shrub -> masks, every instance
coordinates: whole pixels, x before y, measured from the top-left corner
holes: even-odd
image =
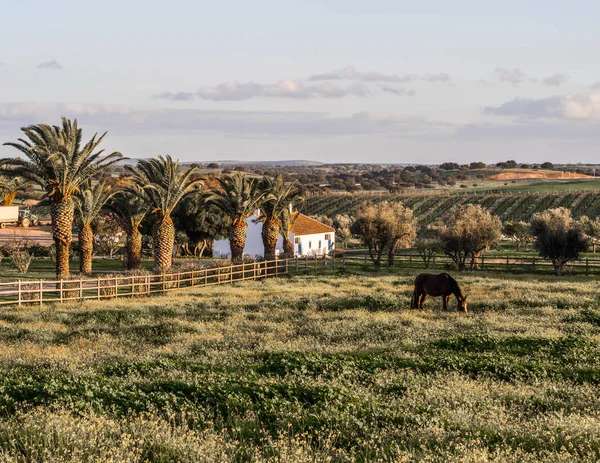
[[[10,257],[12,263],[17,269],[21,273],[27,273],[29,267],[34,256],[27,251],[23,250],[15,250],[11,252]]]

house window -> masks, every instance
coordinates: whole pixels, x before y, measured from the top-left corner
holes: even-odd
[[[321,249],[322,245],[322,243],[320,239],[319,241],[318,244],[319,242],[318,249]]]
[[[325,240],[331,240],[331,235],[329,234],[325,234]]]
[[[312,243],[310,240],[308,243],[308,248],[311,249],[312,249]]]
[[[296,244],[299,244],[301,241],[299,237],[296,237],[294,241]]]

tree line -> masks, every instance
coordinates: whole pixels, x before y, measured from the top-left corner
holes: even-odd
[[[286,253],[294,250],[289,238],[289,229],[293,219],[292,208],[303,200],[296,183],[287,181],[280,175],[275,178],[254,176],[239,172],[214,178],[201,177],[196,166],[184,168],[169,155],[140,160],[136,166],[126,166],[124,175],[114,177],[114,166],[126,158],[119,152],[106,153],[100,146],[107,133],[92,136],[87,142],[83,142],[83,132],[76,121],[62,117],[62,125],[37,124],[22,128],[23,138],[4,144],[19,150],[21,157],[0,159],[3,177],[11,179],[14,185],[38,185],[43,191],[42,203],[50,207],[52,235],[55,247],[56,277],[65,280],[70,274],[70,253],[74,225],[78,228],[78,246],[80,274],[91,274],[95,229],[94,224],[102,210],[112,214],[126,235],[126,263],[129,270],[140,268],[143,235],[150,235],[155,269],[163,273],[173,265],[173,251],[178,233],[185,234],[184,246],[211,238],[229,236],[232,262],[242,262],[246,236],[247,219],[259,208],[261,213],[257,220],[263,223],[262,237],[265,259],[274,259],[277,239],[282,234]]]
[[[436,255],[446,255],[453,261],[458,271],[478,268],[482,253],[497,245],[503,236],[515,243],[518,249],[532,243],[541,257],[551,261],[557,274],[562,274],[567,263],[576,259],[591,246],[594,252],[597,244],[600,240],[600,220],[584,217],[574,220],[569,209],[561,207],[534,214],[530,223],[522,222],[503,222],[480,205],[467,204],[453,209],[448,220],[438,221],[419,229],[413,211],[399,203],[382,202],[377,204],[364,204],[358,209],[354,219],[346,215],[336,216],[333,220],[337,235],[337,242],[344,244],[353,236],[359,239],[366,248],[374,264],[378,269],[387,260],[387,265],[393,265],[394,251],[400,247],[415,247],[428,269]]]

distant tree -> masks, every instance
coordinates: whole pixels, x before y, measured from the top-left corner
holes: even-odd
[[[540,167],[543,169],[552,169],[554,168],[554,164],[550,162],[545,162],[540,165]]]
[[[528,244],[533,242],[533,237],[531,233],[531,227],[528,223],[521,221],[515,222],[509,221],[504,223],[502,233],[512,241],[515,243],[517,252],[519,252],[521,245],[524,245],[526,250]]]
[[[485,209],[478,205],[469,204],[455,209],[448,220],[444,223],[437,224],[434,228],[442,244],[443,252],[451,258],[459,271],[465,269],[467,257],[471,259],[470,264],[471,270],[478,267],[478,259],[483,251],[498,243],[501,236],[501,223],[498,217],[492,215]]]
[[[472,162],[468,165],[471,170],[478,169],[482,169],[486,167],[486,164],[482,162]]]
[[[564,271],[564,267],[569,261],[578,259],[581,253],[587,249],[589,243],[580,226],[572,217],[570,210],[562,207],[544,211],[533,216],[531,227],[532,233],[535,238],[535,248],[539,252],[540,256],[551,261],[557,275],[561,275]]]
[[[339,214],[334,217],[333,222],[333,226],[336,230],[336,242],[339,242],[342,248],[346,247],[352,235],[350,229],[352,224],[353,218],[346,214]]]
[[[18,193],[26,191],[33,187],[33,182],[22,177],[16,177],[0,176],[0,200],[3,206],[11,206]]]
[[[219,164],[217,163],[212,162],[207,165],[208,170],[209,169],[217,169],[219,168]]]
[[[458,170],[460,167],[458,163],[450,162],[447,162],[440,164],[439,168],[443,170],[449,171],[450,170]]]
[[[376,268],[380,267],[384,253],[387,253],[388,266],[393,264],[394,251],[397,247],[410,244],[416,236],[416,219],[411,209],[405,207],[399,202],[393,203],[383,202],[376,205],[364,205],[357,212],[357,218],[351,227],[352,234],[358,237],[368,248],[370,256]]]
[[[583,233],[588,239],[592,247],[594,253],[596,253],[596,247],[599,242],[600,244],[600,218],[597,217],[593,220],[586,216],[582,216],[579,220],[579,224]]]
[[[433,265],[435,257],[443,252],[442,244],[435,225],[429,225],[420,229],[415,241],[414,246],[417,250],[426,268],[428,269]]]

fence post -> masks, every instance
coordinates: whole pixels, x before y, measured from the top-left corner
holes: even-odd
[[[288,274],[289,272],[289,268],[288,270],[289,264],[289,260],[290,259],[286,258],[285,263],[285,274]]]
[[[533,256],[532,262],[532,266],[534,273],[536,269],[536,267],[535,256],[534,258]]]
[[[364,264],[366,267],[367,263],[367,256],[365,253],[364,258]]]
[[[40,279],[39,285],[40,295],[39,301],[39,305],[42,306],[43,292],[43,280]]]
[[[180,275],[181,275],[179,271],[177,274],[177,288],[180,288]]]
[[[318,272],[318,257],[316,253],[315,256],[315,276]]]
[[[308,273],[308,255],[306,255],[305,258],[305,267],[304,269],[305,273]]]
[[[62,304],[63,300],[63,282],[62,278],[61,278],[59,286],[59,300]]]
[[[21,286],[21,280],[18,280],[18,306],[21,306],[22,304]]]
[[[485,256],[483,255],[482,254],[481,261],[481,271],[485,270],[484,269]]]
[[[257,264],[256,260],[253,264],[253,279],[256,280],[256,270]]]
[[[410,254],[409,257],[409,270],[412,270],[412,254]]]
[[[96,282],[97,296],[97,300],[100,300],[100,277],[98,277]]]
[[[299,265],[299,258],[300,257],[296,256],[295,269],[296,274],[298,273]]]
[[[335,265],[336,255],[335,250],[332,255],[332,267],[335,271]]]
[[[585,274],[587,278],[589,275],[589,258],[586,258],[586,263]]]
[[[119,297],[118,296],[118,284],[117,277],[114,278],[115,282],[115,298]]]

